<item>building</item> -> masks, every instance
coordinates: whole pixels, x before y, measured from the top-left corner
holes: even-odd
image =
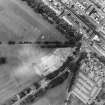
[[[76,79],[76,81],[74,87],[72,91],[72,95],[73,94],[80,99],[83,103],[87,104],[91,104],[98,95],[102,88],[102,81],[104,80],[105,72],[105,68],[104,64],[99,61],[99,59],[94,56],[92,52],[88,52],[87,57],[81,61],[81,64],[80,71]]]
[[[74,87],[72,91],[72,95],[73,94],[79,98],[83,103],[88,104],[92,103],[92,102],[98,94],[100,92],[101,88],[100,88],[91,80],[81,72],[80,72],[77,78],[77,80]]]

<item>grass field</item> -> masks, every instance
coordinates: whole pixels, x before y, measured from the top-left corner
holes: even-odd
[[[47,22],[43,20],[43,19],[39,14],[35,14],[32,10],[22,4],[16,5],[18,4],[9,0],[0,0],[0,41],[4,42],[2,43],[4,44],[0,45],[0,56],[5,56],[9,59],[7,59],[7,64],[3,66],[0,66],[0,103],[7,99],[18,92],[19,91],[23,88],[30,85],[33,81],[37,81],[41,78],[39,76],[35,74],[35,72],[30,69],[27,69],[29,70],[24,72],[26,73],[22,75],[18,74],[20,72],[16,72],[21,69],[21,70],[25,70],[24,69],[20,67],[23,67],[22,63],[25,62],[27,66],[29,63],[29,61],[33,61],[33,60],[37,62],[38,60],[40,63],[40,58],[44,56],[53,51],[52,49],[40,49],[38,46],[34,45],[31,46],[19,45],[10,46],[6,44],[9,40],[13,40],[17,42],[21,40],[23,41],[25,40],[32,41],[41,40],[41,34],[44,33],[45,35],[45,40],[53,41],[54,40],[64,41],[66,40],[64,36],[55,29],[54,28],[54,27]],[[60,99],[59,97],[56,101],[56,98],[53,97],[57,97],[61,95],[63,93],[59,93],[62,91],[58,91],[58,93],[56,93],[56,88],[53,92],[53,90],[46,94],[48,95],[45,96],[50,102],[53,98],[53,102],[54,100],[57,104],[57,100],[61,100],[62,98]],[[61,87],[57,89],[60,90],[61,89],[65,87]],[[35,105],[41,105],[36,103]],[[55,96],[53,95],[57,94],[57,96]],[[39,102],[43,103],[41,101]],[[22,52],[21,54],[19,53]],[[24,49],[25,47],[25,51]],[[28,50],[28,54],[27,52]],[[55,94],[54,93],[55,90]]]

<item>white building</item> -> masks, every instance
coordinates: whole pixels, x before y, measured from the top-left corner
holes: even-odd
[[[100,92],[100,88],[91,80],[87,77],[81,72],[80,72],[78,77],[77,80],[77,81],[73,89],[72,93],[80,99],[83,103],[87,104],[88,103],[89,105],[98,94]]]

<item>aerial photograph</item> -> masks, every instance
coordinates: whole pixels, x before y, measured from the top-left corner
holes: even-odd
[[[0,0],[0,105],[105,105],[105,0]]]

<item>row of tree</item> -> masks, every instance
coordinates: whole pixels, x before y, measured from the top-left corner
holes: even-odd
[[[42,14],[42,16],[48,20],[50,19],[51,17],[53,21],[54,20],[58,17],[57,16],[56,13],[52,10],[40,0],[21,0],[24,1],[28,4],[26,5],[29,5],[34,11],[34,12]],[[49,17],[50,17],[50,18],[46,18]]]
[[[69,56],[67,59],[59,69],[51,73],[46,76],[46,80],[50,80],[58,76],[60,73],[65,71],[65,70],[74,59],[72,56]]]
[[[80,64],[81,60],[85,58],[87,54],[84,52],[80,54],[80,56],[76,62],[72,62],[73,60],[73,58],[72,57],[68,57],[68,60],[66,61],[62,67],[62,68],[59,69],[55,75],[54,73],[49,75],[50,76],[46,76],[46,81],[49,80],[47,81],[51,80],[50,81],[46,87],[44,88],[39,88],[35,93],[28,95],[21,103],[20,101],[20,105],[26,105],[31,104],[35,102],[40,99],[44,94],[45,96],[46,91],[60,85],[61,84],[68,78],[69,73],[70,72],[66,71],[60,75],[58,77],[59,72],[61,72],[65,70],[65,67],[71,68],[70,69],[73,74],[73,76],[69,85],[69,92],[71,90],[72,86],[73,85],[77,74],[80,67]],[[39,87],[39,85],[37,86]],[[36,84],[35,85],[36,87]]]
[[[73,88],[75,81],[80,69],[81,65],[81,61],[87,57],[87,53],[85,52],[81,52],[79,55],[79,59],[78,57],[77,61],[73,62],[70,63],[69,66],[72,73],[72,78],[70,78],[68,86],[68,92],[70,92]],[[71,76],[71,75],[70,74],[70,76]]]
[[[32,94],[28,95],[25,99],[21,101],[19,105],[29,105],[34,103],[40,99],[42,97],[44,97],[42,96],[46,93],[46,89],[40,88],[38,91]]]
[[[80,33],[76,32],[76,30],[63,19],[58,16],[57,15],[55,12],[46,5],[40,0],[21,0],[27,2],[28,5],[32,8],[33,8],[34,11],[42,15],[44,19],[46,19],[49,23],[54,24],[56,24],[56,26],[55,26],[58,31],[59,31],[64,35],[65,35],[66,38],[69,39],[70,43],[68,44],[71,44],[75,46],[75,42],[76,43],[81,40],[82,36]]]
[[[21,100],[22,100],[29,94],[33,91],[36,91],[37,93],[37,91],[41,86],[42,85],[38,82],[36,82],[32,84],[32,86],[26,88],[21,91],[12,97],[5,101],[2,105],[13,105]],[[31,100],[31,96],[28,100],[28,97],[25,101],[25,102],[23,101],[19,104],[21,105],[25,105],[27,104],[25,103],[30,100],[31,103],[32,98]],[[35,90],[33,90],[34,87]]]
[[[85,52],[81,52],[77,61],[75,63],[73,57],[68,57],[68,58],[65,63],[64,61],[64,65],[63,63],[62,67],[59,68],[56,72],[52,73],[47,76],[46,75],[46,79],[50,80],[53,79],[50,83],[48,85],[47,89],[50,89],[55,87],[61,84],[68,78],[69,72],[68,71],[59,76],[56,76],[61,72],[63,72],[67,67],[69,71],[70,70],[71,73],[73,74],[69,84],[67,85],[69,85],[68,90],[69,91],[70,91],[75,81],[77,75],[79,71],[81,65],[81,61],[85,58],[87,57],[87,53]],[[52,78],[56,78],[54,79]]]
[[[28,105],[36,102],[37,101],[47,93],[45,92],[49,89],[51,89],[61,84],[66,80],[68,76],[68,72],[66,72],[62,74],[56,78],[51,81],[48,85],[49,86],[47,86],[44,88],[37,89],[39,90],[34,93],[29,95],[25,98],[23,98],[25,99],[21,101],[19,105]]]
[[[46,88],[47,89],[51,89],[58,86],[64,82],[68,77],[69,73],[67,70],[66,72],[61,74],[62,75],[58,76],[51,81]]]

